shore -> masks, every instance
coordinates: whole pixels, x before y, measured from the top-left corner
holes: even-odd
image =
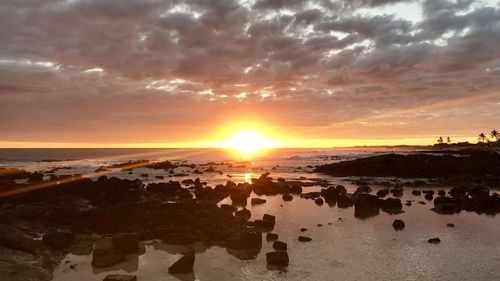
[[[54,271],[68,253],[92,256],[92,267],[105,269],[126,262],[129,254],[140,254],[144,241],[159,241],[164,244],[181,246],[180,259],[172,264],[165,264],[165,274],[192,276],[198,248],[223,247],[229,255],[244,260],[254,260],[268,242],[273,246],[266,254],[267,270],[286,271],[289,261],[300,257],[289,256],[290,249],[285,241],[295,240],[299,243],[317,242],[306,229],[290,237],[274,231],[275,224],[284,219],[270,209],[257,218],[250,210],[255,206],[267,206],[266,198],[277,198],[283,207],[287,202],[301,200],[314,202],[309,208],[326,205],[332,208],[353,209],[355,219],[370,219],[382,212],[396,216],[408,208],[429,204],[436,214],[452,214],[471,211],[480,214],[496,215],[500,210],[500,202],[496,175],[488,169],[468,169],[486,161],[496,168],[497,155],[461,157],[446,155],[418,155],[405,156],[384,155],[315,167],[316,171],[345,176],[359,176],[348,180],[354,189],[320,179],[301,180],[277,178],[266,172],[246,183],[229,181],[225,184],[210,187],[203,181],[204,173],[222,173],[225,163],[201,165],[186,163],[181,167],[190,171],[184,181],[171,181],[168,176],[174,174],[179,165],[168,161],[161,162],[137,161],[102,168],[95,172],[104,174],[93,179],[75,175],[71,177],[45,173],[2,169],[0,190],[5,194],[0,200],[0,246],[2,250],[2,276],[8,276],[9,280],[51,280]],[[458,171],[470,171],[476,182],[464,186],[437,186],[435,179],[418,179],[407,181],[379,178],[383,177],[450,178]],[[135,169],[144,168],[163,171],[165,176],[156,183],[145,184],[140,178],[150,177],[142,172],[135,181],[104,175],[116,168],[125,173],[132,173]],[[396,219],[386,227],[399,232],[405,228],[405,222]],[[428,237],[430,243],[437,243],[436,237]],[[416,200],[401,200],[409,195]]]

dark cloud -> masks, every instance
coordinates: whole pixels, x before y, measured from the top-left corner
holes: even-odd
[[[127,1],[105,0],[50,1],[46,0],[3,0],[0,6],[0,120],[0,140],[35,139],[45,132],[64,141],[78,140],[78,131],[96,132],[92,141],[96,141],[112,126],[124,136],[130,136],[129,130],[148,125],[148,134],[160,137],[175,126],[209,126],[239,116],[265,116],[271,122],[296,126],[324,126],[369,118],[378,112],[390,112],[410,110],[422,104],[432,105],[500,91],[498,75],[500,67],[500,11],[497,5],[463,0],[403,1],[391,0],[329,1],[325,0],[299,1],[260,0],[252,4],[234,0],[195,0],[191,1],[133,0]],[[421,5],[423,17],[416,22],[398,15],[376,12],[397,3]],[[72,129],[63,120],[73,120],[80,125]],[[35,128],[31,120],[40,120],[42,125]],[[19,133],[19,126],[29,129]],[[65,137],[64,130],[71,131]]]

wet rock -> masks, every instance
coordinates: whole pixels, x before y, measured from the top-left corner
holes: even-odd
[[[395,219],[392,225],[393,227],[396,231],[400,231],[404,229],[405,228],[405,224],[403,220],[402,220],[397,219],[396,221]]]
[[[249,195],[249,193],[247,190],[243,189],[233,189],[232,191],[231,189],[230,199],[231,199],[233,204],[241,204],[246,205],[247,203],[247,199]]]
[[[66,248],[66,247],[70,246],[74,236],[72,233],[59,231],[53,231],[55,232],[50,232],[46,234],[42,237],[42,242],[47,245],[48,245],[53,248],[58,249]]]
[[[416,203],[423,205],[427,204],[423,201],[419,201]]]
[[[226,247],[230,249],[238,250],[251,249],[260,249],[262,246],[262,235],[260,232],[244,231],[245,232],[240,232],[233,234],[227,239],[226,243]]]
[[[414,190],[413,189],[412,194],[416,196],[420,196],[421,195],[421,191],[419,190]]]
[[[148,177],[150,176],[146,173],[143,173],[139,176],[144,177]]]
[[[273,241],[278,239],[279,237],[279,235],[274,233],[268,232],[266,235],[266,240],[269,241]]]
[[[454,228],[455,225],[453,223],[449,223],[448,222],[447,227]]]
[[[369,193],[373,190],[367,185],[362,185],[364,186],[359,186],[356,190],[354,194]]]
[[[299,236],[298,239],[299,242],[308,242],[312,241],[312,238],[305,236]]]
[[[274,225],[276,220],[276,217],[272,215],[266,214],[263,215],[263,220],[271,223]]]
[[[38,172],[35,172],[31,174],[28,179],[28,183],[38,183],[43,182],[43,177],[44,177],[42,173]]]
[[[340,195],[339,196],[337,200],[337,204],[339,208],[345,208],[353,206],[354,202],[351,196],[345,193]]]
[[[340,194],[339,190],[337,187],[331,186],[327,188],[322,190],[321,192],[321,196],[325,199],[326,202],[335,202]]]
[[[136,281],[137,279],[136,275],[131,275],[113,274],[109,274],[111,275],[107,275],[103,280],[104,281]]]
[[[265,199],[257,198],[251,198],[251,204],[253,205],[257,205],[266,203],[266,200]]]
[[[438,213],[445,214],[452,214],[458,211],[460,211],[460,208],[457,203],[458,203],[455,199],[447,197],[438,197],[434,199],[434,207],[432,210]]]
[[[131,254],[138,253],[139,251],[139,243],[140,237],[138,234],[134,233],[116,233],[112,238],[113,246],[114,248],[119,250],[126,254]]]
[[[267,265],[270,266],[277,266],[284,267],[288,266],[289,262],[289,258],[287,252],[268,252],[270,253],[266,253],[266,257]]]
[[[379,213],[379,199],[377,196],[366,194],[360,194],[355,197],[354,204],[354,209],[355,207],[354,213],[355,217],[362,218],[366,218],[380,214]]]
[[[429,193],[428,193],[423,197],[428,200],[432,200],[433,198],[433,194]]]
[[[319,192],[309,192],[307,193],[302,193],[300,194],[300,198],[309,199],[315,199],[321,196],[321,193]]]
[[[432,239],[428,239],[428,243],[435,244],[437,244],[441,242],[440,238],[430,238]]]
[[[291,201],[293,200],[293,196],[289,194],[284,194],[282,197],[283,201]]]
[[[323,205],[324,203],[323,199],[319,198],[318,197],[315,201],[315,204],[319,206]]]
[[[238,217],[244,218],[245,220],[249,220],[251,217],[251,212],[247,209],[241,209],[243,210],[239,210],[235,212],[235,216]]]
[[[446,196],[446,194],[445,190],[438,190],[438,195],[441,196]]]
[[[287,243],[280,241],[274,241],[273,246],[274,249],[277,250],[281,250],[286,251],[287,249]]]
[[[262,230],[262,229],[266,230],[265,229],[269,230],[273,229],[275,224],[273,222],[264,220],[255,220],[253,223],[253,225],[254,227]]]
[[[113,248],[112,240],[110,238],[106,238],[99,241],[95,244],[94,250],[92,256],[92,266],[99,268],[112,266],[122,262],[125,260],[125,256],[122,252],[118,250]]]
[[[385,189],[380,189],[382,190],[377,191],[376,195],[380,198],[386,197],[389,193],[389,190]]]
[[[450,189],[449,193],[451,197],[456,198],[462,198],[466,196],[467,192],[467,190],[465,188],[461,187],[454,187]]]
[[[236,211],[237,209],[237,208],[231,205],[227,204],[221,204],[220,208],[225,211],[227,211],[231,213]]]
[[[301,228],[300,231],[303,232],[307,231],[309,229],[305,228]]]
[[[388,213],[397,214],[402,212],[402,204],[400,199],[394,198],[388,198],[384,200],[380,199],[379,203],[380,203],[381,208]]]
[[[171,274],[183,274],[193,272],[193,268],[195,260],[195,256],[194,252],[190,252],[190,253],[184,255],[177,261],[168,268],[168,272]]]

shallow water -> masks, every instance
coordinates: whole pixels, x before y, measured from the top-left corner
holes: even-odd
[[[467,212],[451,215],[440,215],[430,210],[432,202],[411,194],[411,188],[406,188],[401,201],[414,200],[411,207],[403,206],[404,213],[393,215],[381,211],[378,216],[365,219],[354,218],[354,207],[344,209],[326,204],[318,206],[312,201],[295,196],[292,202],[284,202],[280,196],[262,196],[268,203],[256,206],[246,205],[252,211],[252,219],[261,218],[265,212],[276,216],[276,225],[273,232],[279,234],[279,240],[288,243],[289,265],[286,272],[266,269],[265,253],[272,251],[272,243],[264,240],[262,249],[255,260],[240,260],[223,248],[216,246],[206,249],[196,244],[197,253],[193,274],[177,276],[168,275],[168,267],[178,259],[183,248],[165,245],[157,241],[146,241],[142,254],[126,256],[128,261],[114,267],[96,270],[91,267],[91,255],[77,256],[70,254],[63,260],[54,274],[54,280],[64,281],[85,280],[101,280],[110,273],[136,274],[139,280],[274,280],[500,280],[500,216],[490,216]],[[145,182],[161,181],[155,175],[165,175],[164,180],[194,178],[198,176],[212,186],[231,180],[237,182],[247,181],[252,177],[257,177],[265,171],[270,171],[273,177],[283,177],[289,180],[304,178],[319,178],[328,180],[330,184],[344,184],[351,193],[355,188],[349,181],[313,173],[306,166],[377,153],[373,151],[304,150],[300,151],[284,151],[256,159],[244,167],[232,168],[221,165],[213,166],[224,174],[210,173],[192,176],[190,168],[180,168],[175,172],[190,172],[190,177],[168,177],[166,171],[140,168],[132,172],[115,171],[108,175],[131,179],[139,178]],[[43,165],[44,169],[67,165],[74,167],[70,170],[60,170],[55,173],[89,173],[100,165],[144,158],[123,157],[118,160],[115,156],[97,155],[97,158],[68,161],[40,163],[32,159],[20,161],[3,161],[3,165],[29,166],[35,169]],[[215,157],[180,154],[172,159],[197,163],[229,160],[221,156]],[[403,231],[395,231],[391,225],[395,218],[405,220],[406,226]],[[307,243],[297,242],[298,235],[310,236],[313,240]],[[441,238],[441,244],[428,244],[427,239],[435,237]],[[320,190],[319,186],[303,187],[304,192]],[[446,227],[446,223],[455,223],[455,228]],[[427,201],[426,205],[416,204],[420,200]],[[303,227],[310,229],[304,233],[299,230]],[[147,178],[139,177],[143,173],[149,173]],[[375,193],[380,187],[371,185]],[[332,161],[331,156],[340,156]],[[220,203],[229,203],[229,198]]]

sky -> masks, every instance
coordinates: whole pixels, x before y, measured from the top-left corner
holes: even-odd
[[[398,144],[426,144],[435,142],[438,136],[451,136],[452,141],[477,141],[477,134],[500,128],[500,1],[442,0],[316,0],[310,1],[288,0],[170,0],[1,0],[0,5],[0,147],[119,147],[136,146],[196,147],[211,146],[241,128],[254,129],[286,146],[309,147]]]

